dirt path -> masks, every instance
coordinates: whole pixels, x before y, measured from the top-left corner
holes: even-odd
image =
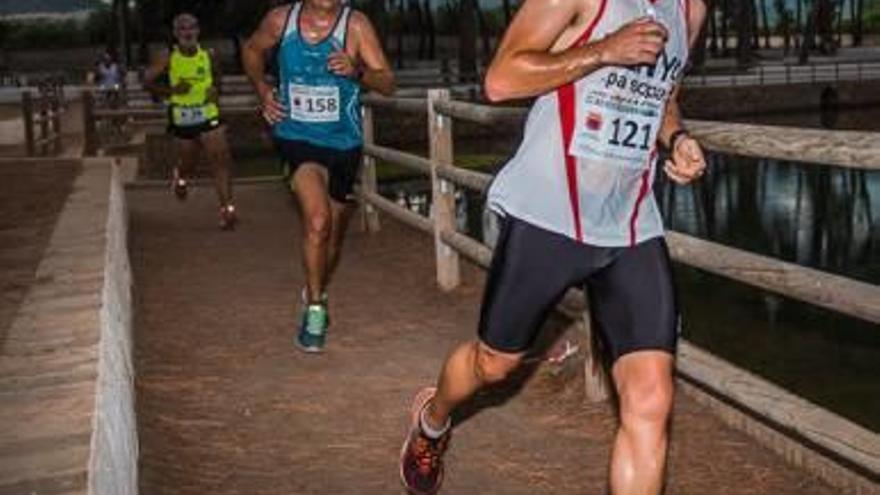
[[[12,322],[22,300],[33,283],[36,270],[56,223],[57,218],[65,203],[75,177],[80,173],[81,166],[74,162],[19,162],[8,160],[0,160],[0,349],[2,347],[8,325]]]
[[[395,466],[409,402],[416,389],[432,380],[443,357],[455,342],[473,335],[483,278],[475,269],[466,270],[463,287],[447,295],[434,286],[429,239],[385,220],[383,233],[371,237],[352,229],[338,276],[330,290],[332,326],[326,355],[306,356],[293,349],[295,300],[303,280],[298,260],[297,218],[287,193],[279,185],[241,186],[237,192],[243,223],[234,234],[216,230],[214,197],[204,188],[183,204],[176,204],[165,190],[129,190],[132,236],[132,259],[137,287],[136,350],[141,451],[141,485],[143,494],[242,494],[402,494]],[[445,494],[603,494],[606,462],[614,421],[605,406],[583,406],[577,384],[562,388],[540,373],[518,395],[498,390],[481,395],[475,403],[485,407],[457,427],[449,460]],[[680,396],[676,408],[668,494],[825,495],[833,492],[726,427],[695,403]]]

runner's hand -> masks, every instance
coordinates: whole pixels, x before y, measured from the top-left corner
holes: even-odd
[[[350,78],[356,74],[357,70],[355,60],[343,51],[340,50],[329,54],[327,66],[329,71],[338,76]]]
[[[189,92],[191,88],[191,84],[185,81],[179,81],[176,85],[171,88],[171,93],[175,95],[183,95]]]
[[[281,103],[277,99],[275,90],[269,89],[262,93],[261,98],[261,104],[260,111],[263,118],[270,124],[275,124],[281,121],[285,118],[285,110]]]
[[[706,166],[706,162],[702,149],[696,140],[688,136],[686,136],[676,141],[675,149],[671,152],[671,158],[666,160],[664,167],[666,174],[674,181],[679,184],[684,185],[692,181],[701,177],[704,173]]]
[[[623,66],[646,64],[654,65],[668,37],[668,33],[665,27],[661,24],[649,17],[643,17],[626,24],[599,42],[601,47],[600,59],[604,65]]]

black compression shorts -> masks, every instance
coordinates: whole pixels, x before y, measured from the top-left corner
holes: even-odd
[[[306,141],[282,139],[276,137],[275,142],[280,156],[290,166],[290,175],[292,176],[301,164],[307,162],[314,162],[324,167],[328,174],[328,192],[331,198],[340,203],[348,203],[354,200],[353,194],[354,186],[360,169],[362,152],[360,147],[347,150],[341,150],[315,145]]]
[[[524,352],[531,347],[547,315],[570,287],[585,286],[588,292],[590,313],[607,357],[613,361],[625,354],[640,350],[662,350],[674,354],[678,335],[678,312],[669,256],[663,237],[654,238],[631,247],[599,247],[583,244],[562,235],[545,230],[508,215],[504,220],[488,275],[480,317],[479,336],[483,343],[492,349],[510,353]]]
[[[212,131],[220,127],[222,123],[220,119],[218,118],[197,125],[187,126],[178,126],[173,124],[169,124],[167,132],[176,138],[186,140],[193,140],[199,138],[204,133]]]

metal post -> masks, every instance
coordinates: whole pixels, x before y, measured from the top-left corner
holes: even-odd
[[[455,188],[452,182],[442,179],[438,176],[436,165],[441,164],[453,164],[452,119],[435,111],[434,101],[445,101],[450,99],[449,89],[433,89],[428,91],[428,107],[429,155],[431,162],[432,203],[431,207],[434,223],[437,281],[442,290],[452,290],[460,284],[459,256],[453,248],[442,241],[441,233],[445,231],[454,231],[456,227]]]

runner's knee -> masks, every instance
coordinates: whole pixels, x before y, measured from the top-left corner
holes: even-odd
[[[325,209],[309,213],[305,221],[307,236],[311,241],[321,240],[321,241],[325,240],[329,237],[331,228],[331,218],[329,212]]]
[[[624,424],[631,422],[636,422],[640,424],[653,423],[659,426],[665,425],[670,415],[673,399],[673,391],[672,376],[655,372],[643,374],[638,377],[628,381],[624,386],[620,387],[620,398],[621,420]]]

